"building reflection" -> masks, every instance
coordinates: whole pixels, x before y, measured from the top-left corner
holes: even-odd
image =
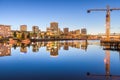
[[[0,43],[0,56],[10,56],[11,54],[11,46],[9,44],[5,43]]]
[[[64,43],[64,50],[69,50],[69,44],[66,40]]]
[[[87,50],[88,42],[85,40],[81,41],[44,41],[36,42],[32,42],[28,44],[23,43],[19,42],[18,42],[14,44],[8,44],[10,45],[14,48],[12,49],[16,49],[18,46],[20,48],[20,52],[25,53],[29,52],[28,51],[27,52],[28,48],[32,48],[32,52],[38,52],[40,48],[45,47],[46,47],[46,52],[47,50],[50,54],[50,56],[54,56],[54,57],[59,55],[59,51],[62,47],[63,50],[69,50],[71,48],[81,49],[86,51]],[[0,46],[4,46],[2,44],[2,42]]]
[[[52,42],[48,42],[46,45],[46,50],[50,52],[50,56],[56,57],[57,55],[58,57],[58,52],[60,48],[60,42],[58,41],[50,41]]]
[[[51,48],[50,53],[51,56],[58,56],[58,48]]]
[[[32,42],[32,51],[34,52],[38,52],[39,51],[39,47],[38,42],[34,42],[33,44]]]
[[[27,53],[27,45],[23,43],[21,43],[20,52],[25,53]]]
[[[81,45],[81,49],[85,50],[86,52],[88,44],[87,40],[84,40]]]

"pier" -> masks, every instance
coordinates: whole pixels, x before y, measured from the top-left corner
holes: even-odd
[[[102,40],[100,41],[101,45],[102,47],[103,45],[103,49],[106,50],[107,50],[120,51],[120,40],[108,40],[110,41],[106,40]]]

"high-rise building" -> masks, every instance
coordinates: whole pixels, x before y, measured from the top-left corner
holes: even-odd
[[[0,36],[5,37],[10,37],[11,35],[11,26],[9,25],[0,25]]]
[[[78,29],[79,30],[75,30],[75,34],[78,35],[80,35],[80,30]]]
[[[20,31],[27,31],[27,25],[21,25],[20,27]]]
[[[64,28],[64,30],[63,30],[65,35],[68,35],[69,31],[69,28]]]
[[[4,34],[4,27],[5,29],[4,25],[0,25],[0,36],[2,36],[3,38]]]
[[[39,33],[39,31],[40,31],[38,26],[33,26],[32,29],[33,33]]]
[[[54,30],[55,31],[59,30],[58,29],[58,23],[56,22],[51,22],[50,24],[50,28]]]
[[[81,30],[81,34],[85,34],[86,36],[87,32],[86,28],[82,28]]]
[[[53,35],[51,36],[56,37],[60,36],[59,35],[59,31],[60,31],[58,27],[58,23],[56,22],[51,22],[50,24],[50,28],[51,32]]]
[[[5,25],[5,36],[7,37],[11,36],[11,26],[9,25]]]
[[[39,38],[40,36],[41,31],[40,31],[38,26],[33,26],[32,29],[33,37],[35,38]]]

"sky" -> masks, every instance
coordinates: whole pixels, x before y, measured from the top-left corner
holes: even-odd
[[[9,25],[11,25],[11,29],[14,30],[18,30],[20,29],[20,25],[27,25],[27,29],[30,30],[32,30],[32,26],[36,25],[37,26],[43,31],[45,31],[47,27],[51,26],[50,25],[50,22],[57,22],[59,23],[59,27],[62,31],[64,29],[62,28],[68,27],[70,31],[71,30],[75,30],[77,29],[86,28],[88,33],[88,34],[92,34],[105,33],[105,20],[106,12],[92,12],[88,14],[87,11],[88,9],[92,9],[106,8],[107,4],[108,6],[109,4],[110,8],[120,8],[120,0],[0,0],[0,24]],[[118,11],[112,11],[111,14],[111,31],[113,34],[113,32],[117,33],[120,32],[120,10]]]

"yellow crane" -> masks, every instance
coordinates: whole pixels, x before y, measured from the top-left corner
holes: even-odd
[[[110,8],[108,4],[106,9],[90,9],[86,11],[89,13],[92,11],[106,11],[106,40],[108,40],[109,42],[110,38],[110,12],[114,10],[120,10],[120,8]]]

